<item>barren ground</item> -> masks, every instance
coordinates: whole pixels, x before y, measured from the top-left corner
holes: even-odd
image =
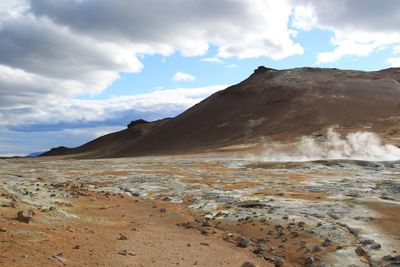
[[[240,158],[191,156],[173,157],[150,157],[96,160],[38,159],[0,159],[0,266],[239,266],[248,261],[257,266],[342,266],[397,266],[400,262],[400,163],[394,162],[384,163],[348,161],[328,161],[297,163],[266,163]],[[31,221],[27,223],[16,219],[17,211],[33,212]]]

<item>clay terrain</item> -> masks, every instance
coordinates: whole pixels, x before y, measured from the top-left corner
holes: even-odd
[[[301,162],[267,162],[257,159],[211,155],[190,155],[192,156],[147,157],[89,160],[50,158],[24,159],[5,159],[0,161],[0,174],[2,182],[0,189],[0,266],[6,266],[376,266],[398,266],[400,262],[400,163],[344,160]]]

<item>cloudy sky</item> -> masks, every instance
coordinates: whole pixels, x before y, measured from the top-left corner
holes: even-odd
[[[369,0],[119,0],[0,0],[0,155],[21,155],[62,145],[75,146],[106,133],[122,129],[132,120],[142,118],[149,120],[174,116],[213,93],[246,78],[259,65],[282,69],[304,66],[333,67],[351,69],[372,70],[400,66],[400,0],[373,1]]]

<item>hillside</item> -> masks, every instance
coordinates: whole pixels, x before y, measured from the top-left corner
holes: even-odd
[[[134,125],[122,131],[101,137],[77,148],[57,148],[45,153],[45,156],[74,154],[84,157],[116,157],[146,155],[186,153],[210,151],[236,145],[262,143],[271,140],[288,141],[303,135],[316,134],[333,125],[339,126],[342,131],[365,129],[376,132],[387,140],[396,141],[400,115],[400,69],[394,68],[371,72],[347,70],[314,68],[301,68],[282,70],[259,67],[246,80],[216,93],[174,118],[148,123]]]

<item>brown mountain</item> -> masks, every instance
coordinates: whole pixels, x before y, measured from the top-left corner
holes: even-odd
[[[141,121],[122,131],[106,135],[77,148],[55,148],[43,155],[66,155],[71,154],[81,157],[113,157],[213,151],[218,149],[245,144],[255,144],[272,140],[286,141],[303,135],[314,134],[322,131],[326,128],[336,124],[343,131],[366,129],[376,132],[385,138],[394,142],[397,140],[397,128],[400,124],[400,68],[394,68],[371,72],[333,69],[309,68],[301,68],[282,70],[260,67],[244,81],[216,93],[174,118],[151,122]]]

